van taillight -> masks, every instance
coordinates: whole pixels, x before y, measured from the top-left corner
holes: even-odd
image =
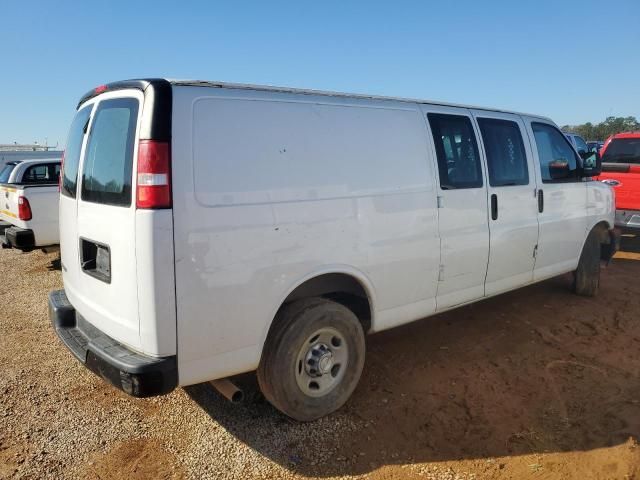
[[[20,220],[27,221],[32,219],[32,213],[29,202],[24,196],[18,196],[18,217]]]
[[[170,159],[169,146],[168,142],[160,142],[152,140],[140,140],[138,150],[136,202],[136,207],[143,209],[154,209],[171,208],[172,204],[171,195]]]

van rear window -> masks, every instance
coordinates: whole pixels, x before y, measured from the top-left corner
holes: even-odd
[[[137,100],[132,98],[120,98],[100,101],[95,113],[88,142],[83,169],[82,182],[82,200],[97,203],[121,206],[129,206],[131,202],[132,168],[136,127],[139,104]]]
[[[61,193],[72,198],[76,197],[77,176],[80,159],[82,145],[93,106],[87,106],[77,112],[74,118],[69,131],[65,152],[65,156],[63,174],[61,185]]]

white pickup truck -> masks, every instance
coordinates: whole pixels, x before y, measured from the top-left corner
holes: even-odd
[[[46,248],[59,244],[58,211],[58,179],[60,170],[61,160],[57,159],[42,159],[17,161],[7,163],[0,172],[0,241],[3,248],[15,248],[27,252],[37,248]]]

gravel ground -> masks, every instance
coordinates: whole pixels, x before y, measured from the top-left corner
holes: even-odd
[[[640,242],[627,240],[627,248],[603,274],[600,296],[593,300],[570,295],[563,277],[368,338],[368,359],[363,378],[352,400],[339,412],[316,422],[301,425],[284,417],[259,397],[252,374],[240,378],[252,398],[244,406],[231,405],[206,384],[177,390],[168,396],[150,399],[133,399],[109,386],[79,364],[54,336],[47,319],[46,292],[62,287],[56,254],[0,252],[0,478],[148,478],[179,479],[314,478],[433,479],[464,480],[489,478],[640,478],[640,453],[635,440],[640,434],[640,323]]]

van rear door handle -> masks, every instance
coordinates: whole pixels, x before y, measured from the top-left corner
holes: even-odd
[[[497,195],[492,193],[491,198],[491,216],[492,220],[497,220],[498,216],[498,202]]]
[[[538,197],[538,209],[539,213],[542,213],[544,209],[544,197],[543,190],[539,189],[538,192],[537,199]]]

